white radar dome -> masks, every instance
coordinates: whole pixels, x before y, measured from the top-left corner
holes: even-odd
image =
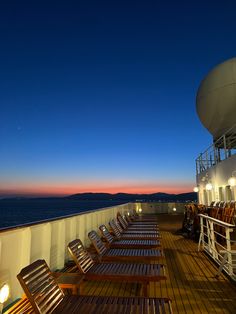
[[[198,115],[202,123],[209,131],[213,136],[214,140],[216,140],[221,136],[235,124],[236,124],[236,58],[232,58],[218,65],[214,68],[209,73],[203,80],[200,85],[197,93],[196,106]]]

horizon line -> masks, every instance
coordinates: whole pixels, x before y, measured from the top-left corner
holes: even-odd
[[[119,192],[112,193],[108,192],[93,192],[89,191],[87,192],[81,192],[69,194],[65,194],[59,193],[61,194],[43,193],[5,193],[7,194],[3,193],[0,192],[0,199],[13,198],[54,198],[58,197],[60,198],[67,197],[75,195],[92,194],[106,194],[115,195],[120,194],[139,195],[148,195],[159,194],[176,195],[192,193],[195,193],[192,191],[190,191],[178,193],[170,193],[161,191],[148,193],[143,192],[143,193],[137,192],[139,193]]]

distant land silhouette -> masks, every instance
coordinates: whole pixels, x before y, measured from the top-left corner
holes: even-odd
[[[71,195],[65,198],[69,199],[80,200],[114,200],[135,201],[196,201],[197,199],[197,193],[193,192],[178,194],[171,194],[159,192],[151,194],[140,194],[118,193],[114,194],[106,193],[80,193]]]
[[[5,197],[0,198],[0,201],[9,199],[14,200],[25,200],[29,199],[38,200],[36,199],[43,200],[67,200],[96,201],[140,201],[144,202],[153,201],[161,201],[165,202],[174,201],[184,201],[182,202],[191,201],[197,201],[197,193],[193,192],[177,194],[171,194],[160,192],[149,194],[141,194],[119,193],[114,194],[106,193],[98,193],[88,192],[86,193],[80,193],[67,196],[59,197],[29,197],[25,196]]]

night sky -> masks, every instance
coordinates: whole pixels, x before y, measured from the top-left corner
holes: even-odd
[[[178,193],[191,191],[195,183],[195,158],[211,144],[213,138],[201,124],[197,116],[195,106],[196,91],[202,79],[217,64],[236,55],[236,1],[121,1],[2,1],[0,7],[0,138],[0,196],[15,195],[63,195],[82,192],[131,192],[140,193],[165,192]]]

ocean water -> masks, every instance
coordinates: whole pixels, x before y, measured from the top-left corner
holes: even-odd
[[[42,220],[70,215],[93,210],[117,205],[125,203],[124,201],[84,201],[68,199],[62,199],[6,199],[0,200],[0,229],[3,228],[15,226],[22,224],[30,223],[35,222]]]

